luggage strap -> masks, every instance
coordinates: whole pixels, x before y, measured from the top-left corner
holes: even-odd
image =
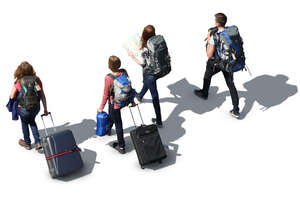
[[[46,160],[49,160],[60,156],[74,152],[81,151],[81,150],[77,145],[74,149],[61,153],[53,155],[54,156],[46,157]]]

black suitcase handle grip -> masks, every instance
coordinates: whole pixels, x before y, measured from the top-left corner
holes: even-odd
[[[49,115],[51,115],[51,111],[50,113],[49,111],[47,115],[45,114],[42,114],[41,117],[43,117]]]
[[[42,117],[50,115],[51,120],[53,125],[53,129],[55,133],[56,131],[56,130],[52,116],[51,112],[48,112],[48,115],[44,114],[41,115],[41,117],[44,127],[46,136],[48,136],[48,133],[44,120],[44,118]]]

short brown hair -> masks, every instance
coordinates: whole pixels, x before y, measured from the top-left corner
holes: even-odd
[[[36,73],[34,69],[31,64],[30,64],[26,61],[23,62],[22,61],[20,65],[19,65],[14,73],[14,78],[18,80],[25,76],[36,76]]]
[[[217,13],[216,15],[215,13],[215,18],[216,22],[220,24],[221,27],[225,27],[227,20],[227,18],[225,14],[221,13]]]
[[[108,63],[109,67],[111,71],[116,72],[118,71],[121,65],[121,60],[116,56],[110,56]]]
[[[155,29],[153,25],[148,25],[144,28],[141,39],[142,43],[141,49],[143,49],[146,45],[149,38],[156,35],[155,33]]]

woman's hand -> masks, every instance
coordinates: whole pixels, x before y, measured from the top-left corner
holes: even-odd
[[[98,108],[97,111],[98,113],[102,113],[104,111]]]
[[[128,56],[132,58],[137,64],[142,65],[142,63],[130,52],[128,52]]]
[[[128,56],[132,58],[134,58],[133,54],[129,51],[128,52]]]

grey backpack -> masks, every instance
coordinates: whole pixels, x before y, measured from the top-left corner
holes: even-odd
[[[112,89],[111,89],[110,93],[113,97],[114,102],[120,107],[122,107],[126,106],[130,103],[132,95],[132,91],[131,82],[127,75],[124,72],[121,76],[117,77],[111,74],[108,74],[109,78],[110,77],[114,80]]]
[[[166,43],[162,35],[156,35],[158,36],[153,36],[147,41],[147,45],[146,47],[148,50],[148,60],[145,67],[144,68],[144,74],[147,74],[156,76],[157,78],[161,78],[170,73],[171,69],[171,62],[170,57]]]

